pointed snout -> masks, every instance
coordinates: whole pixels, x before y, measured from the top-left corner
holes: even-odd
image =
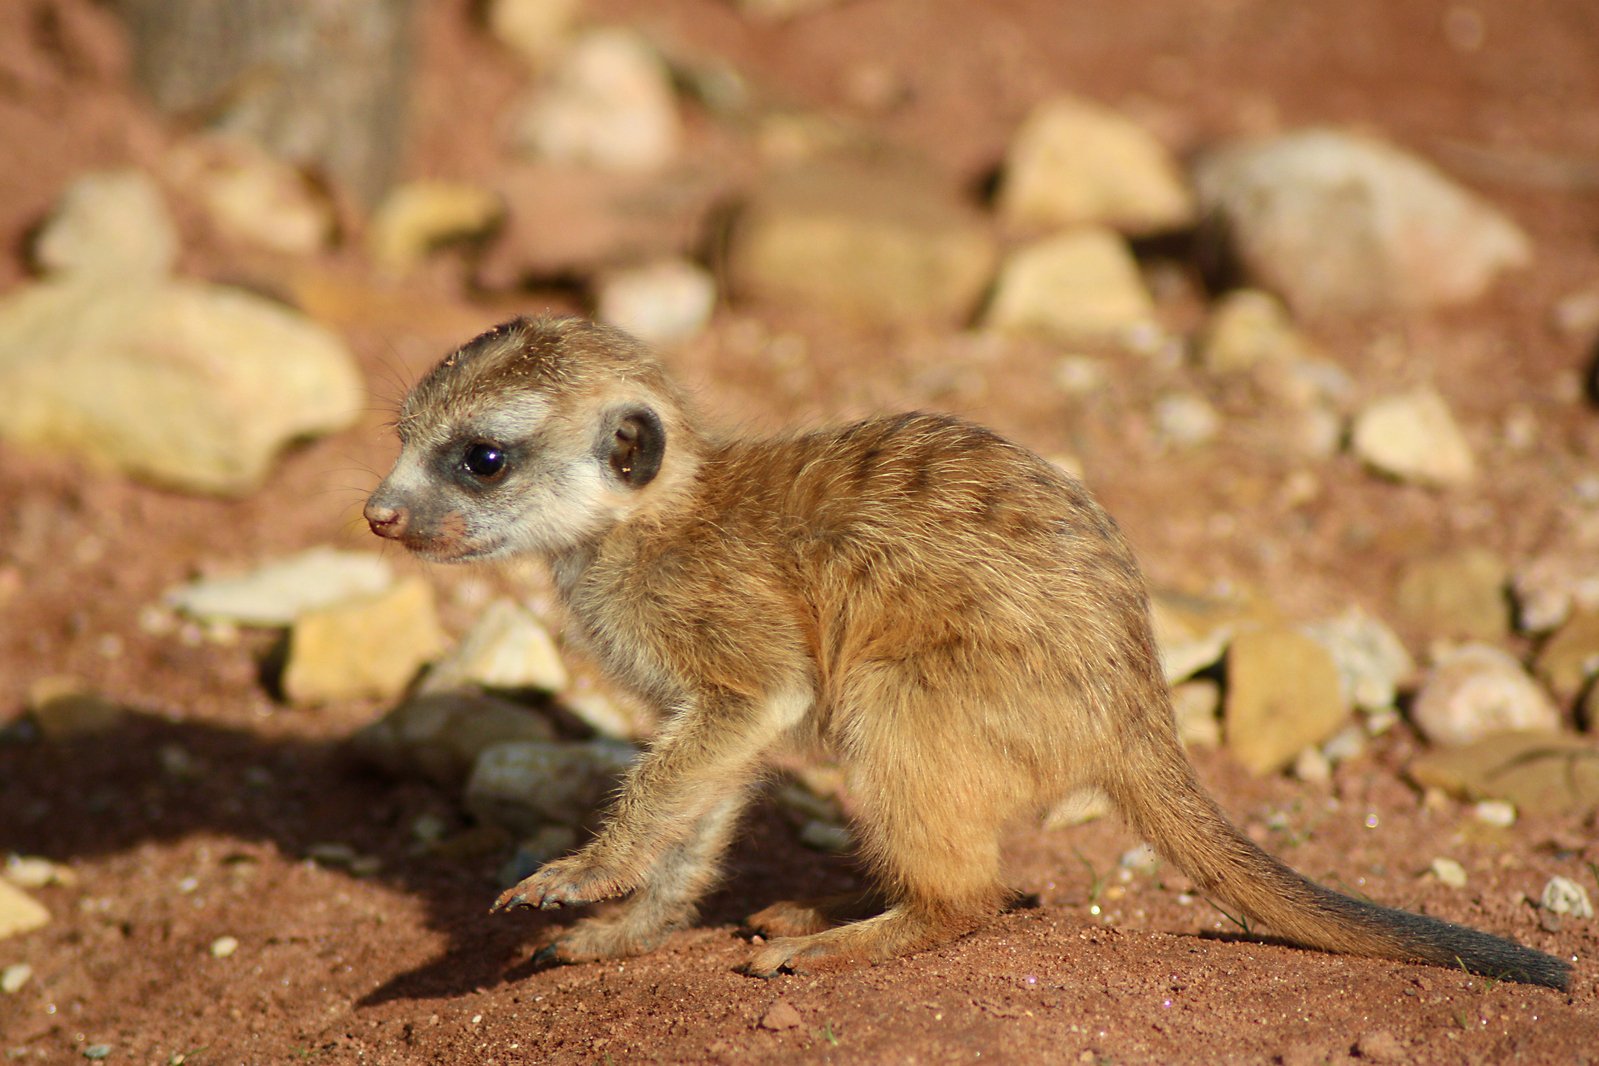
[[[381,489],[368,500],[364,509],[364,515],[373,533],[387,539],[399,539],[403,537],[410,523],[410,514],[408,509],[402,505],[389,499]]]

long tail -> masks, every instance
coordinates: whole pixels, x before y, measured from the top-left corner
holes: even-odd
[[[1470,928],[1352,898],[1312,882],[1260,849],[1237,831],[1196,780],[1187,759],[1174,738],[1148,738],[1154,748],[1129,761],[1132,771],[1107,784],[1107,790],[1130,823],[1153,847],[1195,881],[1199,892],[1229,905],[1292,941],[1322,950],[1457,967],[1485,976],[1566,990],[1570,968],[1566,962],[1505,939]]]

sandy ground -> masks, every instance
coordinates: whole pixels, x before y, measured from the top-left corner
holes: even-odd
[[[776,898],[838,890],[858,882],[851,864],[806,850],[776,810],[756,810],[701,924],[654,954],[622,963],[541,970],[529,959],[557,918],[486,915],[504,843],[473,837],[449,792],[368,775],[345,754],[343,739],[383,709],[367,703],[301,710],[275,702],[259,678],[268,638],[192,645],[140,629],[140,610],[174,582],[319,543],[369,548],[358,507],[395,450],[384,424],[401,387],[441,353],[509,308],[574,307],[565,291],[473,300],[450,262],[396,292],[369,288],[361,255],[345,249],[310,265],[365,292],[339,324],[363,361],[375,398],[359,427],[289,454],[264,490],[240,502],[193,499],[140,487],[53,456],[0,448],[0,724],[18,718],[33,679],[71,673],[136,710],[112,733],[68,743],[0,743],[0,850],[45,856],[71,869],[77,883],[36,890],[53,924],[0,945],[0,965],[28,961],[32,981],[0,1002],[0,1049],[19,1062],[73,1061],[90,1045],[110,1045],[112,1062],[627,1062],[880,1061],[1569,1063],[1599,1060],[1599,923],[1543,931],[1528,901],[1554,873],[1583,877],[1599,857],[1592,823],[1526,817],[1506,831],[1483,827],[1463,805],[1424,806],[1402,769],[1421,743],[1402,726],[1321,785],[1250,777],[1221,754],[1199,753],[1201,775],[1242,827],[1304,872],[1351,891],[1497,932],[1577,962],[1571,994],[1513,986],[1457,972],[1311,953],[1243,932],[1165,871],[1119,875],[1117,858],[1137,842],[1116,822],[1017,833],[1006,851],[1013,882],[1039,900],[946,947],[874,969],[764,982],[740,976],[739,918]],[[1149,400],[1171,387],[1206,387],[1192,369],[1117,362],[1107,391],[1086,405],[1043,387],[1061,353],[1042,344],[987,349],[932,330],[875,335],[786,308],[723,308],[708,334],[669,356],[714,413],[758,426],[914,405],[943,407],[986,421],[1045,454],[1074,453],[1162,587],[1256,589],[1290,618],[1315,619],[1355,602],[1391,618],[1394,575],[1411,556],[1480,543],[1510,558],[1595,548],[1599,519],[1572,491],[1594,468],[1599,436],[1583,392],[1595,338],[1550,328],[1555,301],[1599,280],[1599,9],[1582,0],[1471,7],[1434,2],[1283,5],[1256,0],[1132,4],[859,0],[782,25],[749,24],[714,0],[595,0],[592,17],[638,24],[682,58],[716,58],[753,73],[775,98],[838,112],[921,151],[975,191],[992,172],[1017,121],[1040,96],[1066,89],[1130,110],[1186,151],[1235,133],[1323,122],[1360,125],[1439,160],[1514,216],[1535,239],[1536,263],[1473,307],[1399,320],[1314,322],[1309,328],[1367,393],[1434,381],[1466,424],[1485,470],[1470,493],[1439,494],[1375,480],[1345,456],[1316,466],[1313,498],[1284,491],[1297,468],[1235,434],[1193,454],[1163,452],[1149,425]],[[176,136],[129,90],[117,41],[94,19],[59,33],[59,14],[94,15],[77,1],[13,0],[0,25],[0,286],[26,277],[25,237],[69,178],[91,166],[152,162]],[[411,174],[481,179],[510,164],[495,107],[521,84],[515,64],[467,21],[464,1],[428,6]],[[194,273],[280,291],[293,268],[235,257],[191,230],[185,265]],[[309,862],[308,850],[333,841],[382,861],[366,878]],[[856,102],[863,69],[903,86],[892,107],[865,109]],[[461,831],[451,849],[419,850],[411,826],[426,813]],[[1190,279],[1162,307],[1173,329],[1193,326],[1201,301]],[[1434,856],[1454,857],[1469,874],[1463,890],[1422,875]],[[1503,447],[1505,420],[1525,411],[1536,431],[1530,448]],[[457,633],[471,618],[448,594],[466,578],[435,572]],[[778,1000],[795,1008],[800,1024],[774,1031],[758,1024]],[[799,338],[803,365],[770,357],[772,338]],[[209,951],[223,935],[239,941],[229,958]],[[698,117],[695,138],[726,138]],[[1420,652],[1432,634],[1402,634]]]

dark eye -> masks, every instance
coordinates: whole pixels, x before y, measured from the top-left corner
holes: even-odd
[[[501,448],[491,443],[474,443],[467,448],[463,462],[465,469],[474,476],[483,480],[494,480],[504,473],[507,463],[507,457]]]

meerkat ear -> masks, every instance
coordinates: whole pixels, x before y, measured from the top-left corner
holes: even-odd
[[[631,487],[642,488],[655,478],[659,471],[664,454],[666,442],[665,429],[656,413],[647,406],[625,409],[609,421],[609,434],[600,442],[608,452],[609,464],[616,476]]]

